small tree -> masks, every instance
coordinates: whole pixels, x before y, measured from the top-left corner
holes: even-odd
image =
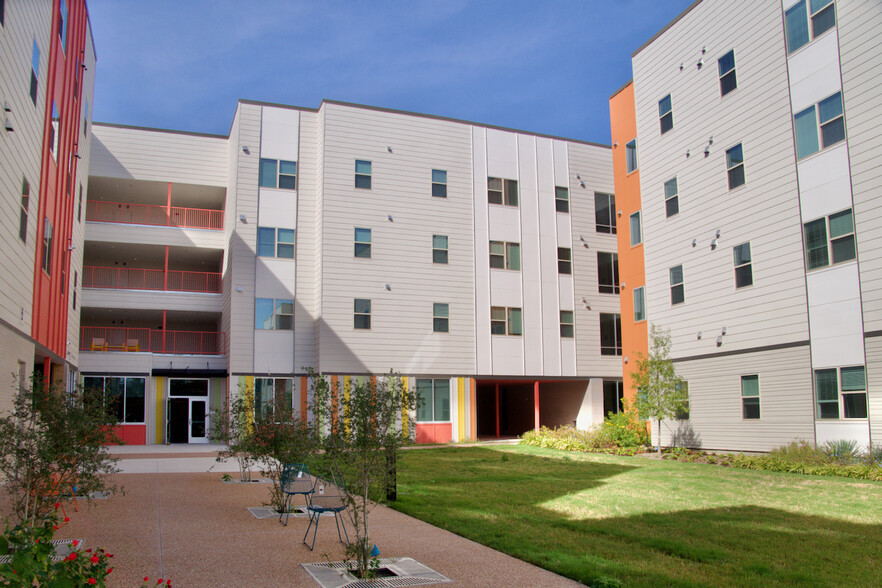
[[[251,482],[251,469],[255,462],[254,451],[254,386],[240,385],[236,398],[221,410],[212,421],[212,438],[225,444],[226,448],[218,453],[217,461],[221,462],[230,459],[235,459],[239,466],[241,482]]]
[[[283,469],[287,464],[298,463],[307,463],[316,451],[316,443],[306,422],[302,421],[299,414],[295,412],[289,407],[284,406],[282,402],[277,402],[273,409],[256,415],[254,419],[254,430],[252,456],[260,466],[262,474],[272,480],[270,504],[281,512],[284,506],[285,498],[281,485]]]
[[[675,418],[678,411],[684,409],[688,401],[688,395],[675,371],[674,365],[670,358],[671,342],[669,332],[653,324],[650,335],[650,348],[648,356],[637,353],[636,369],[632,374],[632,382],[638,390],[636,404],[640,418],[646,420],[655,420],[658,425],[658,453],[661,454],[661,420]]]
[[[384,498],[395,473],[390,464],[395,464],[398,450],[411,439],[402,425],[402,417],[415,409],[415,397],[404,385],[400,376],[391,372],[384,378],[365,377],[362,383],[353,382],[348,391],[331,385],[324,376],[310,373],[312,388],[311,425],[324,451],[322,458],[331,473],[346,480],[346,488],[341,488],[349,507],[346,512],[355,532],[355,540],[347,548],[347,555],[355,560],[355,573],[364,578],[370,571],[371,547],[369,536],[368,515],[376,504]]]

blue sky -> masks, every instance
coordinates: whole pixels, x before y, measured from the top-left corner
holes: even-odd
[[[323,98],[418,112],[609,144],[608,96],[631,77],[630,54],[688,6],[693,0],[548,0],[544,2],[472,0],[347,1],[217,0],[88,0],[98,60],[93,119],[98,121],[227,135],[238,98],[317,108]]]

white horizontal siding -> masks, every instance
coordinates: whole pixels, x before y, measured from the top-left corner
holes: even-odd
[[[142,290],[125,290],[94,288],[82,288],[81,295],[81,306],[93,308],[184,311],[221,313],[223,309],[223,302],[220,294],[152,291]]]

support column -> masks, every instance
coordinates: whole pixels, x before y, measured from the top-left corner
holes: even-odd
[[[167,283],[168,279],[168,275],[169,267],[168,269],[169,255],[169,246],[167,245],[165,246],[164,263],[164,281],[163,290],[166,291],[168,290],[168,285]]]
[[[539,381],[535,381],[534,384],[534,430],[538,431],[540,427],[540,415],[539,392]]]
[[[500,438],[500,406],[499,385],[497,382],[495,385],[495,434],[496,438]]]
[[[171,214],[171,193],[172,185],[169,181],[168,186],[167,194],[166,221],[166,226],[171,226],[170,218]]]
[[[167,319],[167,310],[162,310],[162,331],[161,335],[162,339],[162,353],[166,353],[166,341]]]

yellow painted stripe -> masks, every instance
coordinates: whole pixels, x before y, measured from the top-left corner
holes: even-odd
[[[467,436],[466,432],[465,409],[464,382],[464,378],[457,378],[457,409],[458,416],[457,420],[458,424],[458,434],[457,441],[463,441]]]
[[[165,377],[156,377],[154,382],[155,398],[155,444],[165,444],[165,416],[164,412],[165,404],[164,400],[165,384]]]
[[[351,376],[344,376],[344,383],[343,387],[344,397],[344,428],[347,439],[350,434],[350,416],[349,411],[350,403],[351,383],[352,379]]]
[[[402,408],[402,430],[405,436],[409,438],[409,425],[408,420],[409,416],[407,408],[407,403],[405,402]],[[406,399],[408,396],[408,377],[401,377],[402,385],[402,393]]]

